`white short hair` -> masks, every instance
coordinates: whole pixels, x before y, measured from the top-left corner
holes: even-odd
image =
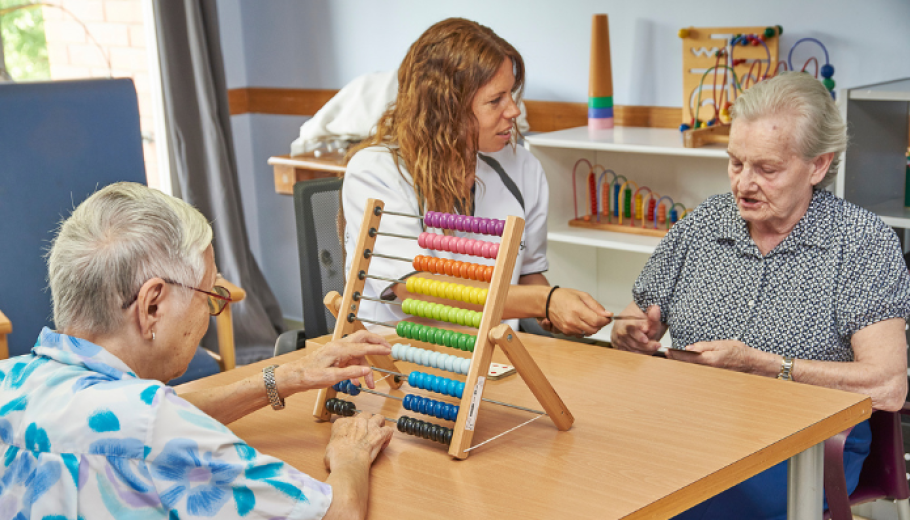
[[[183,284],[198,286],[205,273],[204,251],[211,243],[213,234],[211,226],[202,214],[186,202],[140,184],[123,182],[109,185],[98,191],[81,203],[61,225],[48,254],[49,283],[53,301],[54,321],[58,330],[72,329],[100,334],[115,332],[122,326],[123,312],[121,308],[136,296],[143,283],[154,277],[168,278]]]
[[[823,154],[833,152],[835,155],[827,173],[817,187],[822,188],[831,183],[836,176],[841,157],[847,146],[846,125],[829,91],[816,79],[808,73],[798,72],[785,72],[771,79],[759,82],[747,90],[736,100],[731,109],[731,117],[734,122],[739,118],[750,122],[770,115],[790,114],[797,118],[795,141],[796,152],[806,161],[812,160]]]

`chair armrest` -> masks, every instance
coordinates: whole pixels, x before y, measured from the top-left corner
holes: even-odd
[[[221,277],[218,282],[219,284],[229,291],[231,299],[235,302],[241,301],[245,298],[246,294],[245,290],[237,286],[231,282]]]
[[[843,456],[845,443],[853,428],[852,427],[825,441],[824,450],[824,489],[828,507],[829,519],[834,520],[852,520],[853,518],[847,486]]]
[[[6,334],[12,333],[12,325],[10,320],[0,311],[0,359],[6,359],[9,357],[8,344]]]

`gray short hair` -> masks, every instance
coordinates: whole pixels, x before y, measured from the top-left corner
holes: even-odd
[[[58,330],[73,329],[101,334],[114,332],[122,326],[123,306],[135,297],[143,283],[154,277],[162,277],[197,287],[205,273],[204,251],[212,241],[212,228],[203,215],[186,202],[140,184],[123,182],[110,185],[98,191],[81,203],[61,225],[48,254],[49,283],[53,299],[54,321]]]
[[[808,73],[796,72],[785,72],[771,79],[759,82],[747,90],[736,100],[731,109],[731,117],[734,122],[738,117],[751,122],[766,116],[781,114],[794,114],[798,120],[796,134],[796,150],[803,160],[810,161],[823,154],[834,152],[835,156],[825,176],[816,187],[822,188],[831,183],[836,176],[841,157],[847,146],[846,125],[829,91],[816,79]]]

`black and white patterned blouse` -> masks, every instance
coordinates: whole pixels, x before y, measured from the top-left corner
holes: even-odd
[[[736,339],[753,348],[799,358],[834,361],[853,361],[851,335],[868,325],[890,318],[910,316],[910,277],[895,233],[878,217],[823,190],[816,190],[806,213],[785,240],[764,257],[750,236],[731,193],[713,196],[671,228],[646,265],[633,287],[634,300],[642,310],[659,304],[662,321],[668,324],[674,349],[697,342]]]

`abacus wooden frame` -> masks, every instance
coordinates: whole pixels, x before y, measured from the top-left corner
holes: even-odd
[[[510,215],[506,221],[486,302],[484,306],[471,363],[466,379],[449,453],[454,458],[465,460],[468,456],[485,384],[495,345],[500,346],[559,430],[565,431],[571,428],[574,418],[511,328],[505,324],[500,324],[524,227],[524,220]],[[373,248],[376,236],[370,237],[370,229],[378,230],[383,202],[377,199],[368,199],[361,231],[346,284],[344,296],[340,298],[333,292],[326,295],[325,304],[337,318],[333,341],[355,330],[362,329],[364,325],[356,318],[358,303],[353,300],[354,292],[362,292],[366,281],[359,277],[359,273],[368,269],[370,259],[364,256],[364,250]],[[335,391],[329,388],[319,391],[314,415],[321,419],[328,419],[329,413],[325,408],[326,400],[335,396]],[[376,366],[395,365],[389,357],[373,357],[370,361]],[[396,389],[402,384],[389,377],[387,381]],[[353,321],[346,319],[348,309],[355,317]]]

